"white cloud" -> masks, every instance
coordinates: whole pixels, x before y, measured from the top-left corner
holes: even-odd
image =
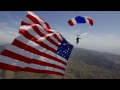
[[[14,32],[10,32],[6,33],[7,32],[1,32],[0,30],[0,42],[13,43],[12,42],[14,39],[16,35],[14,35],[15,33]],[[2,44],[3,43],[1,43],[1,44]]]
[[[13,31],[6,31],[4,32],[0,30],[0,42],[2,42],[11,43],[15,37],[16,37],[18,33],[17,33]]]
[[[89,33],[89,32],[85,32],[80,35],[81,37],[85,37],[90,34]]]
[[[16,26],[19,26],[21,24],[17,21],[20,20],[17,15],[15,19],[15,17],[13,17],[6,12],[4,14],[9,18],[7,22]],[[16,20],[17,17],[18,20]]]
[[[118,47],[116,48],[120,47],[120,37],[117,36],[112,34],[101,35],[97,34],[99,35],[95,35],[89,34],[86,39],[85,37],[84,40],[85,41],[87,42],[83,42],[82,40],[80,41],[84,43],[82,44],[91,45],[89,46],[103,47],[109,47],[114,48]]]
[[[16,19],[10,15],[6,12],[4,14],[6,17],[5,22],[0,22],[0,42],[10,43],[12,42],[17,35],[19,31],[19,25],[20,27],[19,21],[18,19],[17,21],[18,17],[17,15],[16,17],[17,19]],[[1,44],[3,43],[0,43]]]
[[[97,34],[99,35],[93,35],[89,33],[87,36],[88,37],[83,37],[81,40],[80,38],[79,45],[73,44],[77,47],[84,48],[94,50],[105,52],[117,53],[120,54],[120,37],[117,36],[112,34],[101,35]]]
[[[9,25],[11,24],[3,22],[1,23],[0,21],[0,42],[2,42],[11,43],[18,33],[19,29],[16,28]],[[11,21],[11,23],[12,23],[12,22]]]

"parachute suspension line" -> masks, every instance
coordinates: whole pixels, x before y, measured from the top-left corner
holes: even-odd
[[[74,12],[78,15],[77,11]]]
[[[77,37],[80,37],[80,33],[79,36],[77,33]]]

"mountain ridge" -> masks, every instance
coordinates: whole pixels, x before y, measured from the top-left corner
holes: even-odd
[[[41,74],[28,72],[14,72],[7,70],[0,70],[0,78],[3,79],[120,79],[120,55],[113,54],[104,52],[102,52],[91,50],[86,49],[82,48],[75,48],[77,47],[73,48],[72,52],[68,61],[67,66],[66,68],[64,77],[63,77],[56,75]],[[0,46],[0,53],[5,47],[9,44],[4,45]]]

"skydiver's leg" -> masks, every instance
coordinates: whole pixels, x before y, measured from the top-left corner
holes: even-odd
[[[78,40],[76,43],[78,44]]]
[[[77,45],[79,43],[78,39],[77,41]]]

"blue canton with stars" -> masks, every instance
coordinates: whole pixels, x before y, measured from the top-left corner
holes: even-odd
[[[59,45],[58,49],[56,53],[67,60],[68,60],[73,48],[73,45],[72,45],[64,39],[63,38],[63,42],[62,40],[60,47]]]

